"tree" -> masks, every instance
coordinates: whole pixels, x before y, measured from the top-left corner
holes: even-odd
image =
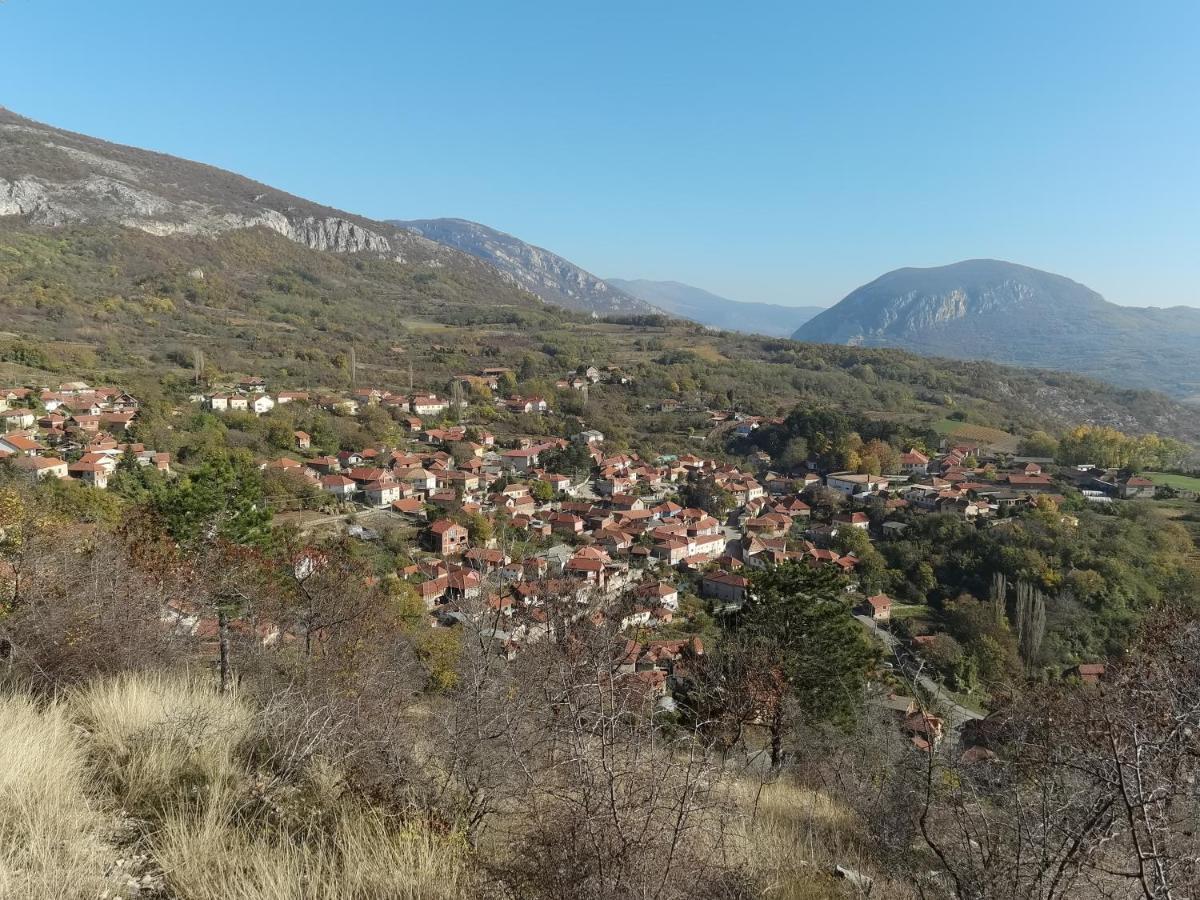
[[[541,455],[542,465],[546,470],[556,474],[562,474],[571,478],[573,482],[579,482],[591,472],[594,462],[589,448],[583,444],[574,442],[562,449],[557,449],[549,451]]]
[[[259,593],[249,584],[258,574],[250,549],[265,546],[269,537],[270,509],[264,504],[261,478],[246,455],[220,455],[211,457],[190,474],[162,486],[152,495],[151,504],[184,555],[190,557],[198,570],[208,576],[209,594],[218,621],[218,665],[222,691],[231,687],[231,672],[229,622],[231,616]]]
[[[701,509],[722,521],[735,504],[733,495],[719,486],[711,476],[699,476],[690,480],[680,489],[680,499],[685,506]]]
[[[832,570],[790,563],[756,571],[750,578],[749,598],[743,610],[731,620],[731,638],[726,654],[726,674],[750,687],[748,692],[769,732],[772,765],[778,767],[782,763],[784,738],[791,722],[800,719],[810,726],[825,723],[845,726],[861,709],[868,672],[875,661],[875,653],[864,636],[861,626],[849,614],[841,599],[844,595],[843,579]]]
[[[175,481],[161,485],[152,497],[151,506],[162,518],[169,533],[186,550],[194,550],[207,541],[219,539],[240,545],[261,546],[268,540],[271,512],[264,503],[261,476],[246,456],[222,454],[210,457],[189,474]]]

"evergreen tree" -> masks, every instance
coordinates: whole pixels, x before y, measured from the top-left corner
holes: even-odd
[[[731,638],[726,652],[735,658],[733,667],[753,683],[760,715],[770,732],[772,765],[780,765],[785,734],[793,718],[809,726],[824,724],[846,725],[854,719],[862,704],[867,674],[876,657],[860,626],[849,614],[843,601],[844,579],[831,569],[790,563],[756,571],[751,577],[750,596],[743,610],[731,624]]]

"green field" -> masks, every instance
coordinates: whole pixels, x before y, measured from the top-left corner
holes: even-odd
[[[1146,472],[1144,476],[1151,480],[1157,485],[1161,485],[1187,491],[1200,492],[1200,478],[1170,473],[1156,472]]]

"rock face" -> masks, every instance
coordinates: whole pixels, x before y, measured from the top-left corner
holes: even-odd
[[[446,260],[450,252],[405,230],[321,206],[226,171],[166,155],[118,145],[37,123],[0,108],[0,217],[18,216],[34,224],[54,227],[72,224],[116,223],[158,235],[214,235],[231,230],[263,226],[313,249],[347,253],[372,253],[437,264]]]
[[[695,321],[719,329],[779,337],[790,337],[797,327],[824,310],[819,307],[796,307],[762,303],[735,301],[686,284],[672,281],[628,280],[608,278],[608,284],[677,316]]]
[[[577,310],[599,314],[649,313],[658,311],[654,306],[615,288],[603,280],[550,251],[526,243],[512,236],[480,224],[460,219],[433,219],[429,220],[389,220],[390,224],[407,229],[426,238],[471,254],[491,264],[514,283],[537,295],[546,302]]]
[[[796,340],[866,346],[893,346],[931,355],[1076,371],[1123,386],[1156,389],[1186,399],[1200,399],[1200,310],[1187,307],[1135,308],[1108,303],[1100,294],[1065,277],[1006,262],[991,260],[972,260],[936,268],[895,270],[852,292],[839,303],[802,325],[793,335]]]

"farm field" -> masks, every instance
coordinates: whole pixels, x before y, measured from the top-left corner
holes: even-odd
[[[995,428],[944,418],[932,423],[932,428],[940,434],[969,441],[975,441],[986,444],[998,450],[1009,452],[1015,452],[1019,443],[1019,438],[1008,432]]]

